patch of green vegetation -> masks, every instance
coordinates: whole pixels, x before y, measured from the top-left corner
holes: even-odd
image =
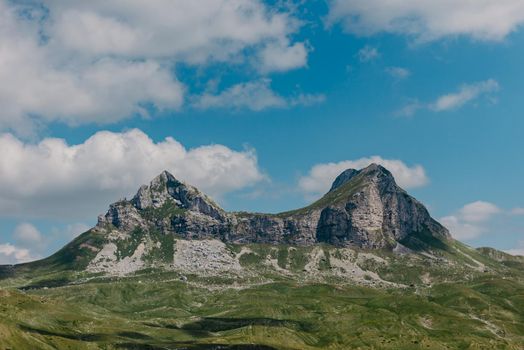
[[[338,203],[342,201],[346,201],[352,196],[363,188],[366,184],[363,178],[357,175],[355,178],[336,189],[336,190],[328,192],[328,193],[318,200],[306,207],[290,211],[274,214],[277,216],[283,218],[290,216],[298,215],[302,215],[310,212],[316,210],[322,209],[332,204]]]
[[[174,251],[175,239],[174,235],[170,234],[165,234],[161,232],[155,228],[150,228],[149,232],[149,236],[153,242],[156,242],[149,253],[146,257],[146,261],[150,263],[154,263],[161,262],[168,264],[172,264],[174,257]]]
[[[303,215],[315,210],[322,209],[330,205],[345,201],[363,188],[366,184],[362,176],[356,176],[355,178],[336,189],[327,193],[321,198],[308,206],[301,208],[276,214],[248,212],[243,211],[233,212],[231,213],[240,218],[263,217],[277,217],[283,219],[290,216]]]
[[[309,253],[311,249],[307,247],[302,247],[298,248],[294,247],[290,247],[288,257],[289,263],[289,267],[291,271],[299,272],[303,270],[308,262],[309,257],[308,253]]]
[[[166,201],[161,207],[157,208],[150,207],[145,209],[141,210],[141,214],[145,219],[150,220],[162,220],[171,218],[175,216],[183,215],[187,210],[187,209],[179,207],[174,201],[170,200],[166,200]]]
[[[271,259],[278,259],[279,251],[278,247],[271,247],[269,251],[269,255]]]
[[[254,253],[245,253],[240,257],[239,262],[243,267],[250,267],[257,266],[263,262],[264,258],[258,254]]]
[[[117,258],[120,260],[126,257],[131,257],[138,247],[143,241],[145,234],[143,229],[139,227],[135,227],[128,237],[124,239],[119,240],[117,246],[118,248],[116,252]]]
[[[236,254],[240,253],[242,249],[242,246],[238,244],[227,243],[226,245],[228,249],[232,252]]]
[[[286,246],[280,246],[278,250],[277,260],[278,266],[284,269],[287,269],[288,261],[288,247]]]
[[[2,268],[5,270],[4,274],[15,274],[18,276],[34,276],[58,273],[69,270],[81,271],[86,268],[89,262],[95,257],[97,252],[107,241],[105,234],[94,230],[90,230],[77,237],[57,252],[49,257],[44,259],[28,263],[17,265],[10,269]]]
[[[415,251],[422,251],[432,249],[437,249],[445,251],[449,249],[448,245],[441,239],[433,236],[430,230],[425,227],[422,231],[413,233],[400,240],[401,244]]]

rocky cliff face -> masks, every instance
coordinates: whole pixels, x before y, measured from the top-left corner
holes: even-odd
[[[148,185],[141,187],[133,199],[112,204],[108,212],[100,218],[95,230],[115,230],[125,235],[137,229],[147,233],[153,231],[162,235],[191,239],[217,238],[225,242],[238,243],[283,243],[306,245],[321,242],[342,246],[349,246],[365,248],[384,248],[395,249],[399,244],[418,249],[443,243],[450,238],[448,231],[431,217],[423,205],[397,186],[391,173],[379,165],[373,164],[362,170],[349,169],[343,172],[334,182],[329,192],[319,200],[307,207],[288,212],[277,214],[228,213],[195,188],[179,181],[168,172],[163,172]]]
[[[423,248],[424,245],[436,243],[450,239],[449,232],[431,217],[424,206],[397,185],[391,173],[381,166],[373,164],[368,167],[359,171],[349,170],[341,174],[335,181],[331,190],[325,197],[330,198],[329,204],[322,208],[319,222],[317,228],[317,240],[338,245],[353,245],[369,248],[382,248],[393,247],[400,243],[412,247]]]

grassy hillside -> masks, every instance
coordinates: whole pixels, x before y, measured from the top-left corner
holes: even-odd
[[[422,291],[393,289],[386,290],[352,286],[334,286],[327,284],[298,284],[287,280],[241,289],[223,289],[210,290],[193,286],[168,275],[150,275],[115,281],[95,281],[82,285],[27,291],[1,291],[0,310],[3,318],[0,324],[0,348],[23,349],[95,349],[346,349],[350,348],[411,349],[521,349],[524,342],[524,286],[517,282],[494,278],[483,278],[464,284],[441,284]],[[221,343],[224,347],[212,347]]]
[[[361,268],[370,276],[399,284],[366,284],[365,274],[360,284],[354,279],[341,277],[332,272],[344,251],[329,246],[315,247],[266,246],[262,245],[228,246],[232,253],[245,252],[238,258],[246,272],[242,274],[218,274],[214,276],[149,269],[127,276],[105,276],[66,271],[30,276],[26,273],[0,281],[0,349],[350,349],[522,349],[524,342],[524,285],[522,261],[484,250],[476,251],[456,243],[455,248],[442,253],[442,258],[425,260],[423,255],[394,256],[384,252],[376,255],[365,252],[355,253],[355,268]],[[443,265],[438,262],[444,258],[453,259],[455,266]],[[264,261],[272,261],[275,266],[271,267]],[[311,260],[317,264],[311,271]],[[475,270],[467,267],[476,263]]]

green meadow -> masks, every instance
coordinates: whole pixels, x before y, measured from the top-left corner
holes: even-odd
[[[401,260],[376,270],[383,278],[409,282],[408,287],[394,288],[366,286],[348,281],[328,279],[313,281],[298,277],[304,256],[295,253],[296,261],[285,253],[286,247],[273,254],[285,265],[298,267],[296,274],[288,276],[261,269],[258,274],[243,277],[233,276],[204,277],[150,269],[125,277],[89,276],[82,272],[69,271],[14,275],[0,281],[0,349],[298,349],[524,349],[524,298],[523,265],[520,260],[492,260],[493,251],[476,252],[476,258],[491,263],[490,271],[471,274],[461,280],[459,270],[446,274],[444,269],[426,267]],[[242,260],[246,268],[256,269],[258,261],[255,254]],[[425,269],[435,277],[431,285],[421,283],[419,277]],[[271,248],[251,246],[252,251],[265,252]],[[327,270],[330,262],[322,262]]]

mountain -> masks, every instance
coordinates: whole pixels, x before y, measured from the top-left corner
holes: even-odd
[[[498,251],[485,249],[474,250],[452,239],[447,229],[432,218],[425,207],[396,184],[394,177],[388,170],[376,163],[360,170],[349,169],[341,173],[334,181],[329,191],[318,200],[303,208],[275,214],[239,212],[227,212],[195,187],[178,180],[170,173],[165,171],[140,188],[131,200],[124,199],[111,204],[107,213],[99,216],[96,226],[82,234],[56,253],[45,259],[20,265],[0,266],[0,279],[18,276],[52,275],[66,271],[75,274],[81,273],[126,276],[148,269],[205,275],[232,274],[242,275],[257,274],[266,270],[290,276],[314,277],[322,279],[334,277],[367,285],[409,285],[424,280],[419,276],[406,279],[392,271],[393,262],[387,270],[384,266],[360,267],[356,258],[360,254],[370,254],[367,260],[383,261],[388,258],[400,266],[406,262],[401,259],[425,259],[426,269],[455,271],[457,277],[464,274],[463,268],[471,272],[495,269],[511,261],[508,255]],[[45,282],[51,285],[69,282],[65,281]],[[387,272],[389,277],[379,276]]]
[[[193,240],[213,239],[232,244],[259,244],[307,246],[324,243],[339,247],[363,249],[383,249],[393,251],[422,251],[434,249],[445,249],[452,240],[447,229],[431,218],[426,208],[397,185],[391,173],[381,165],[373,164],[361,170],[348,169],[336,178],[329,192],[307,207],[276,214],[237,212],[227,212],[196,188],[176,179],[173,175],[165,170],[147,185],[143,185],[131,200],[121,200],[110,205],[106,214],[99,216],[97,225],[51,257],[36,264],[57,266],[63,263],[63,268],[87,268],[93,271],[115,270],[132,272],[146,267],[171,262],[176,239]]]
[[[445,241],[450,239],[448,231],[437,222],[431,218],[425,207],[397,186],[391,173],[380,165],[373,164],[359,171],[350,169],[341,174],[335,181],[330,191],[319,200],[307,207],[279,214],[227,213],[197,189],[178,180],[166,170],[147,185],[142,186],[133,199],[112,204],[106,215],[99,218],[97,229],[115,230],[130,232],[138,227],[145,231],[156,230],[165,235],[175,235],[187,239],[217,238],[225,242],[238,243],[256,243],[305,245],[323,242],[341,246],[351,246],[363,248],[394,248],[403,243],[409,246],[423,247],[426,240]]]
[[[397,186],[391,173],[380,165],[373,164],[359,171],[351,170],[351,177],[346,170],[335,181],[330,191],[318,201],[305,208],[278,214],[227,213],[197,189],[178,180],[166,170],[158,176],[147,186],[142,186],[133,199],[112,204],[107,214],[99,218],[97,228],[129,232],[138,227],[146,231],[154,229],[165,235],[172,234],[188,239],[218,238],[225,242],[238,243],[262,243],[275,244],[284,243],[302,245],[324,242],[340,246],[352,246],[364,248],[394,248],[400,244],[423,247],[427,240],[450,240],[449,232],[437,222],[431,218],[424,206]]]
[[[389,170],[375,164],[359,170],[349,169],[340,174],[323,197],[306,207],[277,214],[227,212],[197,189],[164,172],[142,187],[132,199],[113,203],[95,226],[46,259],[21,265],[0,266],[0,349],[265,349],[465,349],[521,349],[524,340],[524,258],[509,255],[491,248],[473,249],[451,238],[447,230],[431,217],[423,205],[398,186]]]

